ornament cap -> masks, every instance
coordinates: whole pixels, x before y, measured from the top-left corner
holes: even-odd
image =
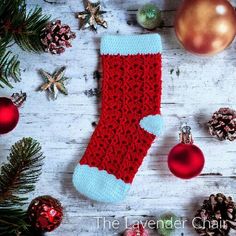
[[[26,100],[27,96],[27,94],[22,92],[22,91],[19,93],[13,93],[11,97],[11,99],[13,103],[16,107],[21,107]]]
[[[180,132],[179,137],[180,139],[180,143],[189,144],[193,144],[193,138],[191,132],[191,127],[186,124],[188,123],[183,123],[180,128]]]

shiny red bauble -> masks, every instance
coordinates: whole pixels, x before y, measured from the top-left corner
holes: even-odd
[[[19,120],[19,113],[18,108],[13,102],[10,98],[2,97],[0,97],[0,134],[5,134],[13,130],[16,126]]]
[[[189,179],[198,176],[201,172],[204,166],[205,160],[204,156],[201,150],[195,145],[190,143],[188,144],[182,143],[178,144],[172,148],[168,156],[168,165],[171,172],[177,177],[184,179]]]

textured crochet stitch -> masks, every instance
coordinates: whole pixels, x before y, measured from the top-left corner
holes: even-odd
[[[95,167],[99,170],[113,176],[118,180],[122,180],[126,184],[131,184],[135,175],[156,136],[148,132],[144,128],[140,127],[140,121],[145,117],[152,115],[160,115],[161,89],[162,82],[161,79],[161,51],[160,36],[156,34],[152,35],[126,36],[106,36],[102,39],[101,54],[103,72],[102,89],[102,107],[100,119],[87,148],[84,155],[78,164],[81,166],[86,165],[89,167]],[[76,188],[80,191],[79,187]]]

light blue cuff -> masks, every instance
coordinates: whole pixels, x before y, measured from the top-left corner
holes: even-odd
[[[77,165],[74,171],[73,178],[73,183],[77,191],[91,199],[96,201],[113,203],[122,201],[125,197],[130,188],[131,184],[126,183],[122,180],[117,178],[113,175],[108,173],[104,170],[98,170],[98,168],[85,165],[77,164]]]
[[[120,35],[122,36],[114,35],[109,35],[103,36],[102,40],[101,41],[101,54],[105,55],[109,54],[110,55],[127,55],[148,54],[154,54],[161,53],[162,49],[161,40],[161,38],[159,34],[145,34],[141,35]]]

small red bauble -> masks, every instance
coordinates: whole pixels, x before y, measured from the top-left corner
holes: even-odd
[[[50,196],[42,196],[34,199],[31,203],[28,209],[28,214],[31,225],[38,230],[42,231],[43,232],[48,232],[52,231],[58,227],[61,223],[63,218],[63,209],[61,203],[56,199]]]
[[[17,106],[13,103],[12,99],[4,97],[0,97],[0,134],[4,134],[9,132],[13,130],[16,126],[18,122],[19,118],[19,112]]]
[[[144,228],[142,224],[136,224],[129,226],[125,231],[123,235],[124,236],[149,236],[149,235],[148,231]]]
[[[180,136],[181,142],[172,148],[168,156],[168,165],[171,172],[177,177],[184,179],[189,179],[198,176],[201,172],[204,166],[205,160],[204,156],[201,150],[195,145],[194,146],[192,138],[190,130],[192,129],[188,126],[184,126],[182,129]]]
[[[26,99],[27,96],[26,93],[14,93],[10,98],[4,97],[0,97],[0,134],[5,134],[13,130],[16,126],[19,120],[19,114],[18,107],[19,107],[23,104]]]

